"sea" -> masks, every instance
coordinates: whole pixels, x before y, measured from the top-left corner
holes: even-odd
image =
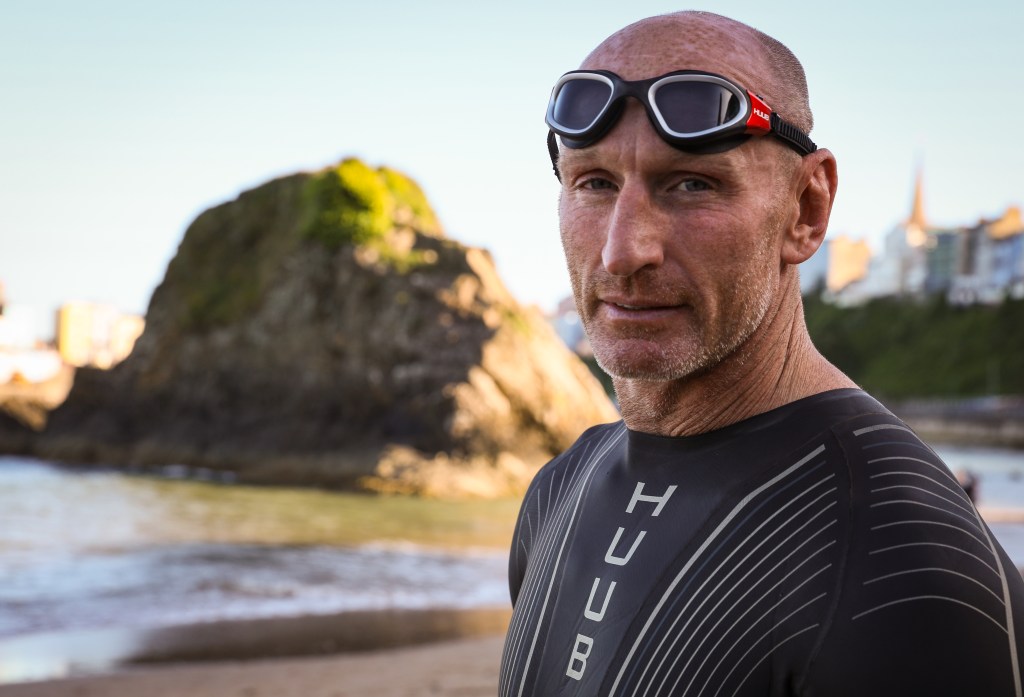
[[[37,637],[71,636],[98,630],[138,630],[221,621],[323,615],[362,610],[469,609],[508,607],[507,554],[519,501],[512,500],[449,502],[397,497],[387,498],[295,488],[245,486],[217,480],[215,474],[171,468],[143,473],[101,468],[73,468],[34,459],[0,456],[0,683],[59,676],[70,671],[67,663],[31,659]],[[977,480],[977,501],[996,535],[1018,566],[1024,567],[1024,451],[938,445],[936,449],[952,470],[969,470]]]

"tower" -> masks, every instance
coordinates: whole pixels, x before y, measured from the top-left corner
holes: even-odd
[[[927,241],[927,222],[924,210],[923,183],[923,167],[919,164],[916,172],[912,207],[910,217],[905,221],[906,238],[909,247],[916,248],[925,245]]]

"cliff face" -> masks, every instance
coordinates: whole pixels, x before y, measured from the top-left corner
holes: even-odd
[[[311,484],[432,495],[497,495],[522,489],[538,465],[571,443],[587,426],[618,417],[598,384],[534,311],[520,307],[504,288],[487,253],[445,238],[419,187],[401,174],[348,159],[336,168],[274,180],[200,215],[188,230],[149,306],[146,329],[130,358],[110,372],[80,370],[67,401],[53,413],[35,451],[52,459],[147,465],[179,464],[234,471],[242,481]]]

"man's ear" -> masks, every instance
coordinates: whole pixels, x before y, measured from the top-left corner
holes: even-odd
[[[786,233],[782,248],[782,261],[787,264],[795,265],[801,263],[811,257],[824,240],[838,184],[836,160],[832,153],[826,149],[819,149],[804,157],[796,173],[798,190],[798,212],[796,221]]]

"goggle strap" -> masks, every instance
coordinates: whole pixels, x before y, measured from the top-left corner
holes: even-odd
[[[558,164],[559,153],[554,131],[548,130],[547,144],[549,155],[551,160],[554,173],[557,179],[561,182],[561,179]]]
[[[800,130],[780,117],[774,110],[770,115],[770,124],[772,132],[778,137],[790,144],[804,154],[809,154],[815,151],[817,148],[816,144],[805,134]]]

